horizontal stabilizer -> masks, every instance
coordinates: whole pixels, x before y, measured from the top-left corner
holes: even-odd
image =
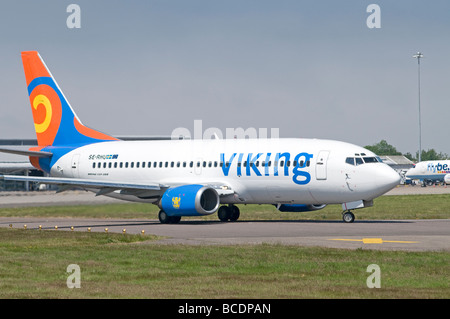
[[[26,156],[33,157],[40,157],[38,158],[45,157],[52,157],[54,153],[42,151],[21,150],[17,149],[1,148],[0,147],[0,152]]]

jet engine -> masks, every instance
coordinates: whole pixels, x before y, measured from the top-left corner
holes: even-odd
[[[448,185],[450,185],[450,174],[446,174],[444,177],[444,183]]]
[[[216,190],[210,187],[201,185],[194,184],[192,185],[185,185],[167,189],[161,198],[159,206],[168,216],[195,216],[208,215],[216,212],[219,206],[220,202],[219,196]]]

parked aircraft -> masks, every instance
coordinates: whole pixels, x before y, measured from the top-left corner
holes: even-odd
[[[436,181],[445,182],[446,184],[450,184],[450,160],[436,160],[432,161],[424,161],[417,163],[414,167],[410,169],[406,172],[405,177],[412,179],[418,179],[422,181],[424,185],[431,183],[435,183]]]

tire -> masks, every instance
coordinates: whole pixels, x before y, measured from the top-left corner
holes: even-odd
[[[353,223],[355,219],[355,217],[353,213],[349,211],[349,212],[344,213],[343,216],[343,221],[347,223]]]
[[[161,209],[158,215],[158,216],[160,223],[165,224],[166,224],[170,223],[170,219],[172,219],[162,210]]]
[[[233,222],[238,220],[240,216],[240,211],[238,207],[234,205],[233,204],[230,208],[231,214],[229,220]]]
[[[176,224],[180,222],[181,218],[181,216],[173,216],[169,217],[170,219],[170,223],[172,224]]]
[[[218,211],[218,217],[222,222],[226,222],[230,219],[231,213],[231,209],[227,206],[221,206]]]

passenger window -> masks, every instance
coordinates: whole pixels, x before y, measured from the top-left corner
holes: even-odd
[[[112,168],[112,162],[109,162],[108,167],[108,168]]]
[[[114,168],[117,168],[117,162],[114,163]]]

